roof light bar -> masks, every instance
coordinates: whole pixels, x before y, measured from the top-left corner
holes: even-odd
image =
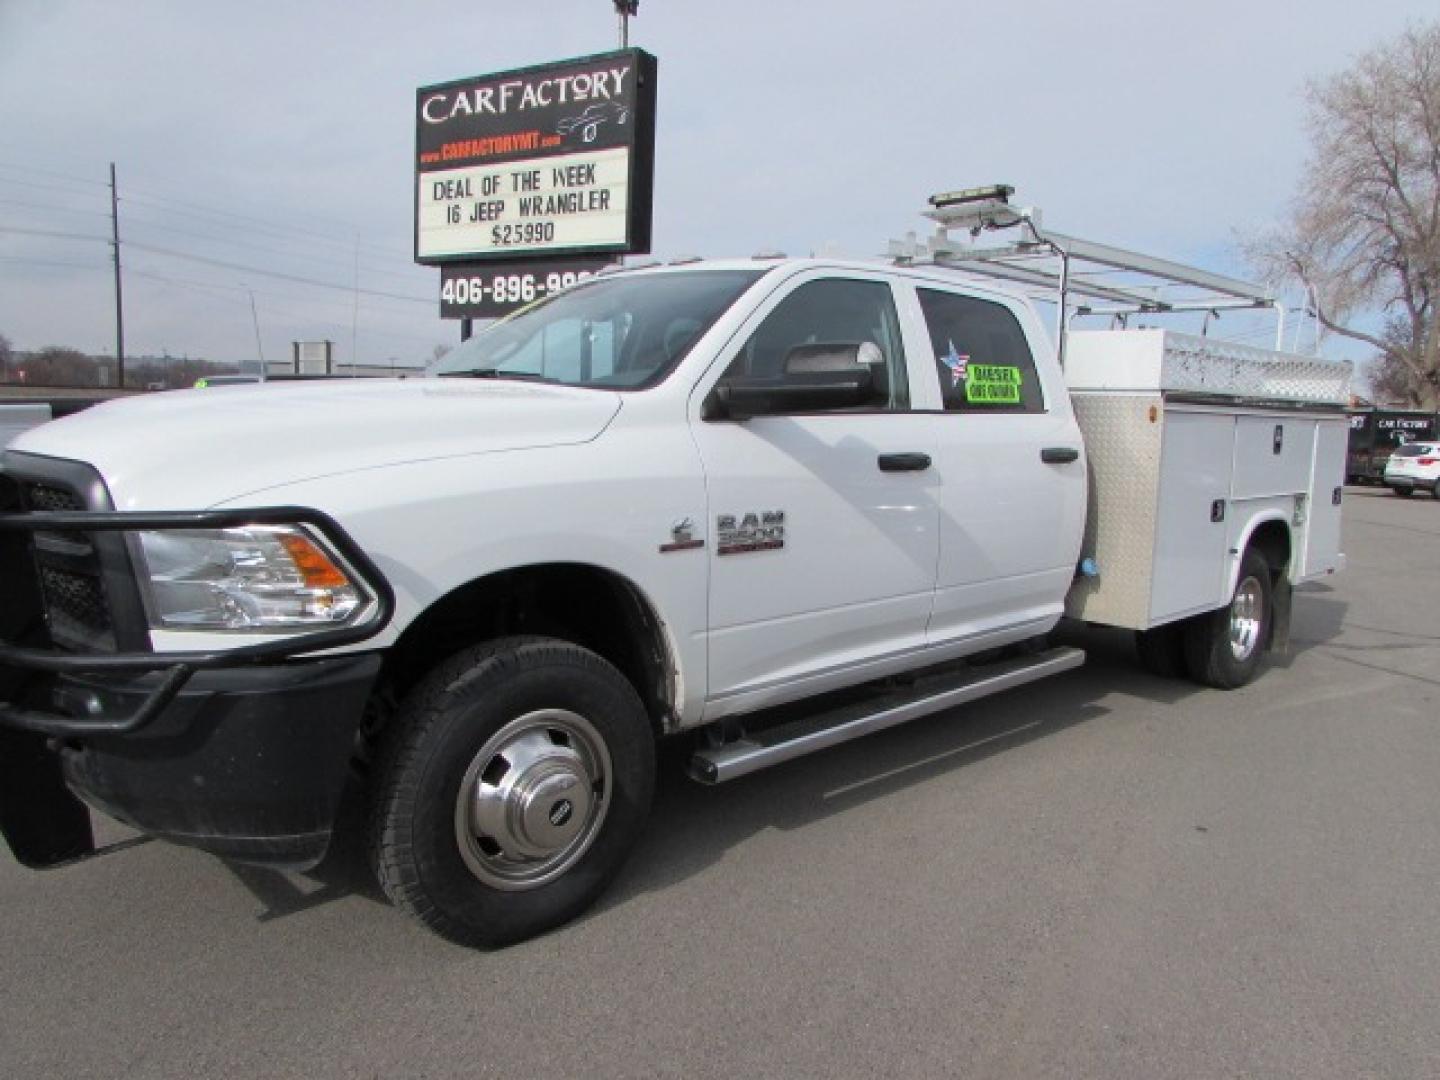
[[[939,208],[969,203],[995,201],[1002,203],[1008,203],[1009,196],[1013,195],[1016,189],[1012,185],[1004,184],[995,184],[986,186],[934,194],[928,200],[931,206]]]

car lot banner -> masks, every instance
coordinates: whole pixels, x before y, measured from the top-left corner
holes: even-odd
[[[657,63],[654,57],[637,48],[421,88],[417,92],[415,259],[424,264],[520,259],[554,255],[645,253],[650,249]]]

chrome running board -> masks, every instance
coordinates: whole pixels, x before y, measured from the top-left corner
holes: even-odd
[[[825,713],[809,716],[719,746],[697,750],[690,760],[690,774],[701,783],[718,784],[927,715],[1076,668],[1085,661],[1083,650],[1060,646],[1035,655],[917,679],[914,685],[864,702],[844,705]]]

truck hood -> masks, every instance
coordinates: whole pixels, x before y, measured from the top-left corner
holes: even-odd
[[[119,509],[199,509],[282,484],[415,461],[580,443],[595,439],[621,409],[621,396],[613,392],[513,381],[430,379],[362,379],[222,387],[156,394],[114,401],[28,431],[11,444],[11,450],[89,462],[101,472]]]

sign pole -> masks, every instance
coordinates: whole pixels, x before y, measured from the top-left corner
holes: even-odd
[[[622,50],[629,48],[628,29],[628,22],[630,17],[638,15],[638,6],[639,0],[612,0],[619,19],[619,46]]]
[[[638,14],[638,6],[639,0],[612,0],[619,19],[619,48],[624,50],[629,48],[628,25],[630,17]],[[616,265],[623,267],[625,263],[625,258],[623,253],[616,257]]]

